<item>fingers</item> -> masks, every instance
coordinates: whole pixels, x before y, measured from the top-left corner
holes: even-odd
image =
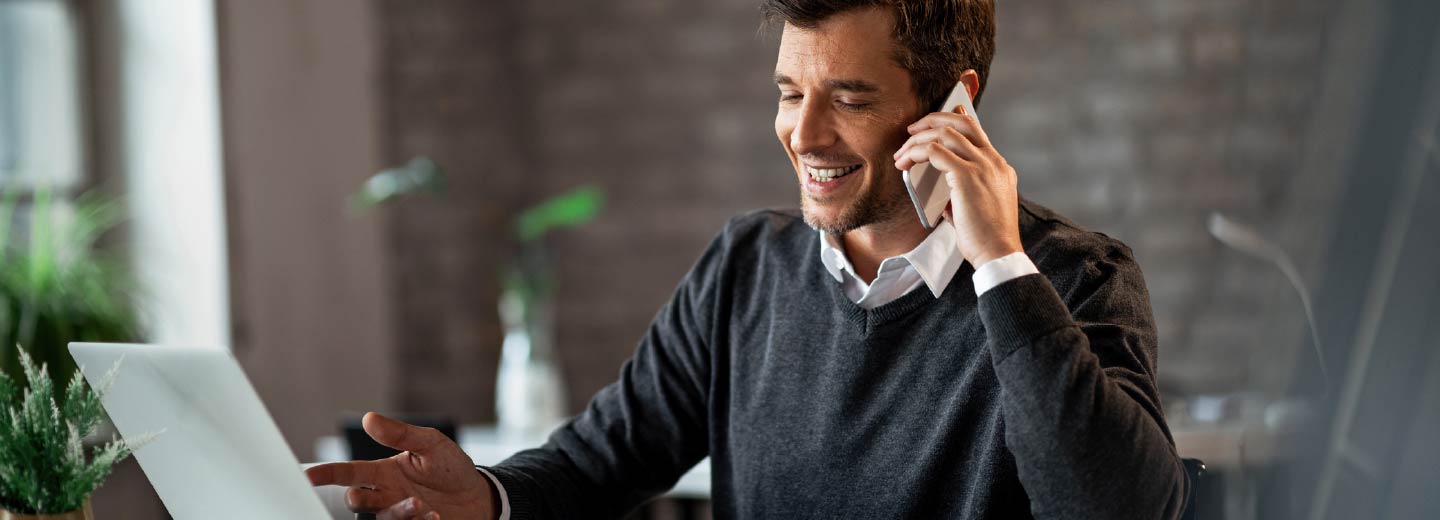
[[[352,486],[373,486],[386,483],[380,480],[385,480],[386,461],[352,461],[322,464],[308,468],[305,472],[313,486],[329,485]]]
[[[908,170],[919,162],[926,162],[925,160],[913,161],[909,158],[909,151],[917,147],[922,147],[931,143],[939,143],[961,158],[974,160],[979,158],[979,151],[964,135],[954,128],[950,127],[941,127],[922,131],[913,135],[894,155],[897,169]]]
[[[901,164],[912,165],[927,162],[944,172],[962,171],[968,169],[966,165],[967,161],[936,141],[931,143],[910,148],[906,153],[897,163],[897,169]]]
[[[440,520],[439,514],[418,498],[412,497],[400,501],[379,512],[376,520]]]
[[[448,438],[438,431],[432,428],[425,428],[412,425],[389,418],[374,412],[369,412],[362,418],[362,425],[367,434],[371,436],[376,442],[397,450],[406,451],[423,455],[433,447],[444,443]]]
[[[979,125],[978,120],[971,114],[963,113],[963,108],[957,107],[957,112],[937,112],[929,114],[907,127],[907,131],[912,135],[930,129],[945,127],[952,127],[959,131],[978,147],[983,148],[990,147],[991,143],[983,128]]]
[[[346,505],[352,512],[363,513],[371,513],[383,510],[401,501],[406,495],[392,489],[376,489],[356,487],[348,488],[344,496]]]

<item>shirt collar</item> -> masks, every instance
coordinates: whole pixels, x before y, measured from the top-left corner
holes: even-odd
[[[958,252],[954,227],[949,219],[942,219],[940,224],[922,242],[909,252],[886,260],[901,259],[914,268],[933,295],[938,298],[951,281],[963,262],[963,258]],[[855,271],[838,240],[820,230],[820,254],[822,263],[829,274],[838,282],[843,282],[843,271],[849,271],[853,275]]]

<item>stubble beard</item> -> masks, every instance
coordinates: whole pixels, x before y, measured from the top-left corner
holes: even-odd
[[[818,216],[814,205],[819,203],[809,195],[802,193],[801,200],[802,215],[806,224],[813,228],[831,235],[838,236],[862,227],[891,220],[908,209],[909,200],[903,193],[887,195],[878,185],[874,185],[846,207],[834,219],[824,219]]]

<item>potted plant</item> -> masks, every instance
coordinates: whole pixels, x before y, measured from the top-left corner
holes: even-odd
[[[554,295],[556,284],[552,262],[546,250],[545,237],[553,230],[580,227],[594,220],[604,205],[604,193],[599,186],[585,185],[555,196],[519,213],[514,220],[514,238],[519,245],[517,253],[501,274],[502,291],[498,307],[504,329],[501,358],[497,376],[496,406],[499,432],[507,440],[527,441],[547,433],[564,419],[564,390],[554,349]],[[422,155],[401,166],[386,169],[369,178],[351,198],[352,212],[359,214],[417,193],[444,193],[446,186],[445,172],[432,160]]]
[[[106,425],[98,397],[84,390],[83,380],[66,348],[70,341],[136,341],[141,335],[138,315],[130,299],[132,282],[122,263],[95,249],[96,241],[119,222],[120,205],[91,191],[68,203],[56,203],[49,189],[34,190],[26,209],[19,212],[22,189],[0,189],[0,413],[0,497],[0,520],[27,517],[18,515],[59,513],[86,507],[85,500],[129,449],[112,442],[92,451],[91,463],[84,463],[84,438]],[[56,401],[50,381],[68,381],[64,397]]]
[[[565,418],[564,391],[554,344],[554,296],[557,284],[544,239],[552,230],[580,227],[594,220],[604,204],[604,193],[598,186],[586,185],[556,196],[520,213],[515,221],[515,236],[521,248],[503,276],[499,309],[505,332],[497,378],[496,398],[498,430],[508,440],[525,441],[546,435]]]
[[[97,391],[90,390],[79,371],[73,374],[60,399],[55,395],[56,389],[44,365],[37,366],[23,349],[17,347],[19,361],[28,389],[5,374],[0,374],[0,402],[5,403],[0,421],[0,520],[20,519],[87,520],[93,518],[88,498],[110,472],[113,467],[152,437],[138,439],[133,443],[113,438],[103,446],[91,447],[88,462],[81,439],[94,433],[103,418],[101,399],[114,379],[119,363],[108,372]]]
[[[0,188],[0,371],[15,379],[20,374],[15,346],[23,343],[38,362],[49,367],[52,380],[67,381],[76,369],[66,349],[70,341],[134,342],[141,338],[141,329],[133,301],[133,282],[121,260],[96,249],[96,241],[119,222],[122,211],[119,204],[92,191],[81,195],[70,203],[56,203],[48,189],[35,190],[27,211],[17,211],[21,190]]]

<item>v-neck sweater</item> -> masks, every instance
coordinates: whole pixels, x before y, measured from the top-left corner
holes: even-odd
[[[1127,246],[1104,235],[1085,230],[1035,203],[1021,200],[1021,240],[1040,272],[1004,282],[976,298],[967,263],[939,297],[916,290],[868,311],[852,302],[821,264],[814,233],[794,211],[761,211],[737,217],[716,237],[655,318],[616,382],[600,390],[583,412],[554,432],[544,446],[519,453],[488,470],[505,486],[512,518],[617,518],[670,487],[699,460],[710,455],[715,518],[1175,518],[1179,514],[1188,484],[1163,416],[1156,381],[1156,335],[1142,275]]]

